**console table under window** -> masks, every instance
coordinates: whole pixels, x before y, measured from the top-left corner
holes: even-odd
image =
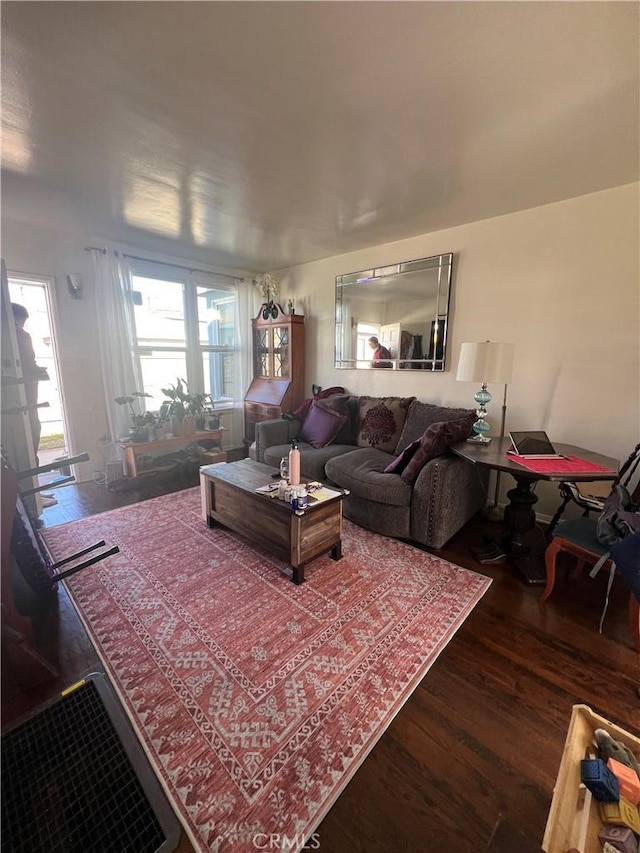
[[[206,464],[226,461],[226,454],[222,449],[222,441],[223,429],[199,431],[189,436],[176,436],[144,442],[117,441],[117,445],[123,450],[125,476],[132,478],[137,477],[142,474],[155,473],[172,468],[178,462],[167,460],[172,451],[185,450],[202,442],[212,443],[212,450],[207,451]]]

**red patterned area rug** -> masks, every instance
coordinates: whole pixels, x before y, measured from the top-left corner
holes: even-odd
[[[196,849],[238,852],[264,848],[272,834],[278,834],[290,851],[300,850],[405,702],[489,586],[490,579],[398,542],[344,523],[343,559],[337,562],[323,556],[307,567],[305,584],[296,587],[283,573],[285,565],[224,528],[209,529],[202,519],[197,487],[42,531],[53,556],[59,559],[104,538],[121,552],[65,581],[104,663]]]

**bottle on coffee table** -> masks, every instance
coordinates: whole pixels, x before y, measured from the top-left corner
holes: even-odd
[[[300,484],[300,453],[296,439],[292,443],[292,447],[289,453],[289,482],[292,486]]]

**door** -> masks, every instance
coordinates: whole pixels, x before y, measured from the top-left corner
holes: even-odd
[[[11,303],[17,303],[25,307],[29,315],[24,327],[31,337],[37,364],[47,369],[49,381],[38,382],[38,403],[47,405],[39,405],[38,414],[42,429],[38,450],[38,461],[40,465],[48,464],[58,458],[68,455],[68,446],[66,421],[55,335],[55,326],[52,308],[52,279],[35,276],[19,274],[8,271],[8,287]]]

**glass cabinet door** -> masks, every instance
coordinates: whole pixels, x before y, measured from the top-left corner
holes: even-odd
[[[288,328],[284,326],[275,326],[273,330],[273,378],[288,378],[290,375],[290,357],[289,334]]]
[[[270,378],[270,362],[269,329],[259,329],[254,330],[254,373],[255,377]]]
[[[291,375],[291,360],[290,331],[287,325],[281,326],[272,326],[254,329],[254,376],[259,378],[276,379],[289,379]]]

